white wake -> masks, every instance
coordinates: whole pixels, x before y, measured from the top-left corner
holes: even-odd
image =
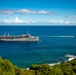
[[[76,36],[41,36],[39,37],[48,38],[74,38]]]

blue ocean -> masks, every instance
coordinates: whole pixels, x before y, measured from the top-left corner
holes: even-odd
[[[26,34],[28,29],[28,33],[29,33],[33,36],[39,36],[39,41],[37,42],[1,42],[0,40],[0,56],[2,56],[4,60],[5,59],[9,59],[11,62],[19,67],[27,68],[31,66],[33,64],[48,64],[61,62],[66,61],[70,58],[65,56],[67,55],[76,56],[76,26],[0,26],[0,35],[3,35],[4,33],[8,34],[9,33],[11,35],[19,35]]]

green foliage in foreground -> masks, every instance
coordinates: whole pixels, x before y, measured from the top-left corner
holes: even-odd
[[[76,75],[76,59],[75,59],[71,61],[61,63],[57,65],[52,66],[46,65],[48,64],[37,65],[33,65],[28,69],[30,70],[25,70],[22,68],[18,68],[18,67],[14,65],[8,60],[7,59],[3,60],[1,56],[0,58],[0,75]]]

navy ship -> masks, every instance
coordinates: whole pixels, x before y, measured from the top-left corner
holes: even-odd
[[[25,34],[17,36],[10,36],[9,34],[7,35],[4,34],[3,36],[0,36],[0,41],[25,41],[30,42],[34,41],[35,42],[36,40],[36,43],[39,39],[39,37],[31,36],[31,35],[27,33],[28,34]]]

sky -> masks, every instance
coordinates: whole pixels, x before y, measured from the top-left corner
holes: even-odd
[[[76,0],[0,0],[0,25],[76,25]]]

